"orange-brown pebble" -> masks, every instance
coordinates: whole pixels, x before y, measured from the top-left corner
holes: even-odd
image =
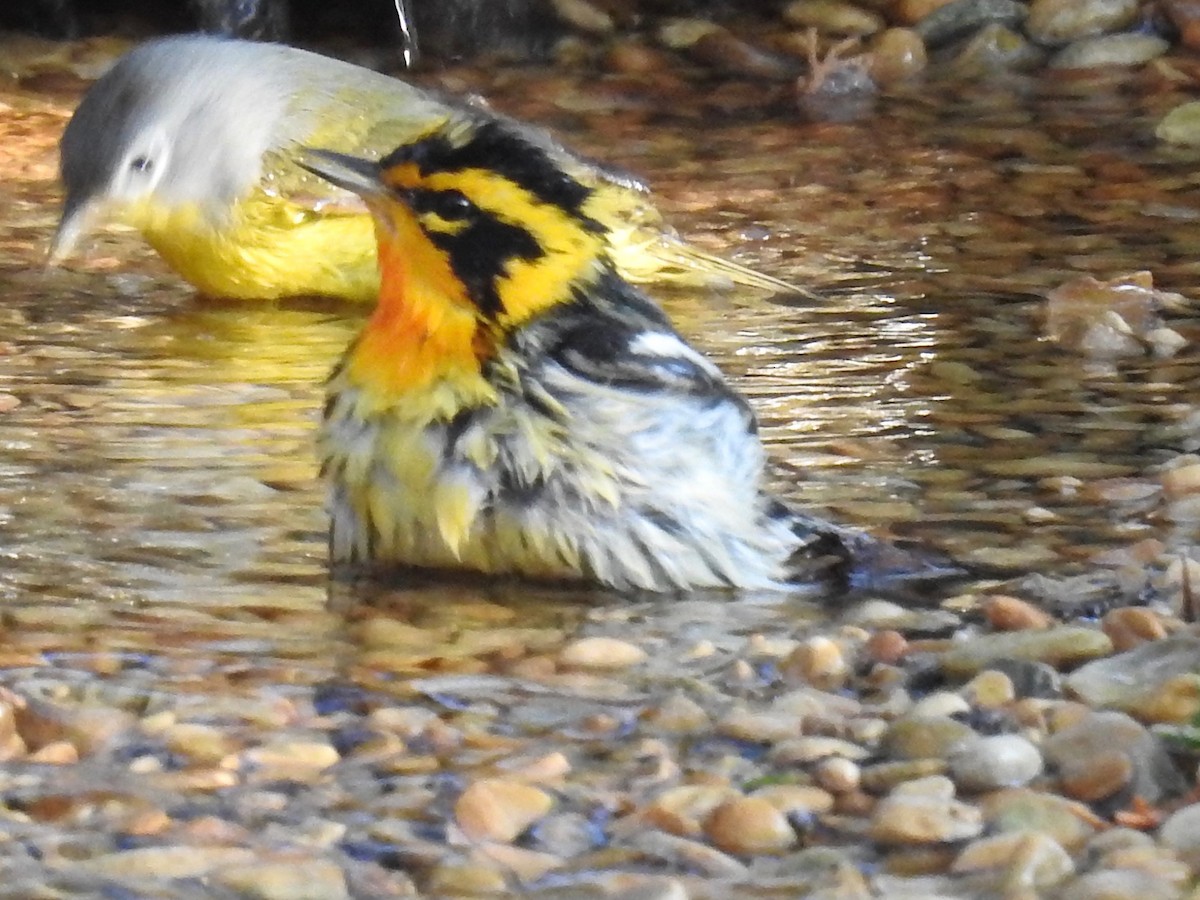
[[[472,840],[511,841],[552,809],[554,799],[545,791],[518,781],[498,778],[477,780],[466,788],[455,803],[455,818],[463,833]]]
[[[890,19],[904,25],[914,25],[936,10],[949,4],[953,0],[897,0],[892,7]]]
[[[849,674],[849,666],[841,649],[837,643],[825,637],[816,636],[803,641],[795,648],[784,662],[782,670],[785,677],[807,683],[822,690],[837,690],[843,687]]]
[[[994,595],[984,600],[983,611],[989,624],[994,629],[1000,631],[1018,631],[1047,628],[1055,622],[1050,615],[1027,602],[1018,598],[1006,595]]]
[[[1147,642],[1159,640],[1168,636],[1161,618],[1154,611],[1141,607],[1123,607],[1111,611],[1102,619],[1102,628],[1112,642],[1116,652],[1123,652]]]
[[[645,810],[645,818],[659,828],[674,834],[695,837],[701,833],[701,824],[718,806],[737,795],[731,788],[723,786],[699,785],[682,785],[663,791]]]
[[[27,761],[33,763],[60,765],[73,764],[79,762],[79,754],[74,745],[67,741],[56,741],[45,745],[29,755]]]
[[[890,665],[899,661],[907,654],[909,649],[907,639],[896,630],[887,629],[873,633],[865,644],[865,652],[870,659],[876,662]]]
[[[1200,491],[1200,462],[1180,466],[1164,471],[1160,476],[1164,492],[1168,499],[1176,499]]]
[[[1128,784],[1133,775],[1133,765],[1127,754],[1117,751],[1089,757],[1086,765],[1081,765],[1076,769],[1064,772],[1060,776],[1060,783],[1066,795],[1085,802],[1094,802],[1114,795]]]
[[[658,72],[669,71],[672,67],[667,56],[661,51],[644,43],[625,40],[620,40],[611,46],[605,57],[605,66],[608,71],[628,75],[646,75]]]
[[[868,70],[873,80],[881,86],[889,86],[913,77],[924,71],[927,65],[927,55],[924,41],[915,31],[905,28],[889,28],[878,35],[871,41]]]
[[[860,790],[856,790],[836,796],[834,811],[839,815],[861,817],[869,815],[877,802],[876,798]]]
[[[830,757],[819,762],[814,770],[814,777],[819,785],[832,793],[841,794],[856,791],[859,787],[861,779],[861,770],[858,764],[848,759],[841,757]]]
[[[1175,26],[1179,33],[1181,43],[1186,47],[1192,50],[1200,49],[1200,5],[1194,0],[1161,0],[1161,7]]]
[[[828,791],[820,787],[796,784],[780,784],[765,786],[755,790],[751,796],[766,800],[782,812],[819,813],[827,812],[833,808],[834,799]]]
[[[1180,724],[1192,721],[1200,712],[1200,676],[1191,673],[1173,676],[1160,683],[1151,696],[1137,714],[1139,718],[1146,722]]]
[[[715,846],[728,853],[742,855],[754,855],[780,853],[795,845],[797,836],[783,812],[770,802],[760,797],[735,797],[724,802],[714,809],[704,822],[704,834]]]

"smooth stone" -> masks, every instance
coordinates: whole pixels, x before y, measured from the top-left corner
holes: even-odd
[[[990,627],[997,631],[1018,631],[1047,628],[1055,624],[1053,618],[1043,610],[1020,598],[1007,595],[994,595],[987,598],[981,606]]]
[[[1090,713],[1078,723],[1052,735],[1043,742],[1042,751],[1048,764],[1057,769],[1063,781],[1071,783],[1072,795],[1090,801],[1109,796],[1125,786],[1117,782],[1122,773],[1134,793],[1151,803],[1184,790],[1183,781],[1160,740],[1134,719],[1120,712],[1103,711]],[[1129,761],[1122,769],[1121,759]]]
[[[991,23],[982,28],[962,44],[954,58],[952,65],[953,71],[962,75],[977,76],[1006,71],[1023,71],[1039,67],[1044,62],[1045,54],[1021,34],[999,23]]]
[[[1145,643],[1164,639],[1169,635],[1161,618],[1152,610],[1142,607],[1121,607],[1106,614],[1101,623],[1103,629],[1113,642],[1115,650],[1119,653],[1127,652]]]
[[[1033,0],[1029,8],[1029,14],[1025,22],[1025,31],[1034,40],[1048,45],[1066,44],[1072,41],[1118,31],[1132,25],[1138,14],[1139,0]]]
[[[969,677],[987,668],[994,668],[994,663],[1002,659],[1020,659],[1044,662],[1057,667],[1067,667],[1100,657],[1108,656],[1112,651],[1111,640],[1100,630],[1080,626],[1063,626],[1042,630],[976,635],[969,640],[958,642],[940,656],[941,666],[950,676]]]
[[[800,28],[811,27],[825,34],[864,36],[881,31],[884,27],[884,21],[879,15],[841,0],[794,0],[784,7],[782,14],[785,21]]]
[[[1042,662],[1014,659],[1002,659],[993,663],[988,670],[1002,673],[1009,678],[1017,698],[1057,699],[1063,697],[1062,676],[1052,667]]]
[[[928,60],[925,42],[913,29],[892,27],[880,32],[871,40],[868,65],[871,78],[879,85],[886,87],[914,77],[926,69]]]
[[[1074,873],[1075,867],[1072,858],[1051,836],[1030,831],[1017,831],[978,839],[967,845],[954,861],[950,871],[958,873],[968,873],[999,869],[1005,870],[1006,881],[1036,888],[1044,888],[1057,884]]]
[[[1158,139],[1168,143],[1189,146],[1200,146],[1200,101],[1190,101],[1175,107],[1162,118],[1156,127],[1155,134]]]
[[[255,853],[246,848],[191,846],[154,846],[115,852],[75,862],[78,868],[104,877],[125,878],[182,879],[200,877],[216,869],[254,863]]]
[[[1114,869],[1112,870],[1091,872],[1081,876],[1062,888],[1055,896],[1061,900],[1179,900],[1183,896],[1178,887],[1170,883],[1147,877],[1145,871]]]
[[[836,691],[843,687],[850,673],[850,668],[841,649],[836,642],[822,636],[814,636],[803,641],[791,652],[780,668],[785,678],[806,683],[821,690]]]
[[[650,731],[657,731],[677,735],[698,733],[711,729],[712,725],[709,715],[699,704],[683,693],[674,693],[668,697],[659,705],[648,710],[643,721]]]
[[[740,855],[779,854],[796,845],[797,835],[783,812],[766,798],[759,796],[730,798],[715,808],[704,822],[704,833],[714,845],[724,852]]]
[[[701,824],[716,807],[738,794],[728,786],[704,785],[679,785],[667,789],[657,796],[644,810],[644,815],[658,827],[675,834],[686,836],[698,836],[701,832]]]
[[[997,709],[1010,703],[1016,699],[1016,690],[1011,678],[1006,674],[995,669],[987,669],[977,675],[961,688],[961,695],[975,707],[985,709]]]
[[[884,738],[880,750],[887,758],[893,760],[908,760],[946,757],[960,747],[977,739],[977,733],[967,725],[954,719],[942,716],[907,716],[892,724]]]
[[[1180,808],[1170,815],[1161,825],[1158,834],[1161,843],[1172,850],[1195,871],[1200,872],[1200,802]]]
[[[1129,651],[1083,665],[1066,679],[1067,689],[1091,707],[1122,710],[1146,722],[1184,723],[1189,721],[1200,709],[1196,672],[1200,667],[1200,635],[1179,634],[1172,637],[1144,644]]]
[[[554,801],[550,795],[538,788],[516,781],[497,778],[489,778],[476,781],[466,788],[455,803],[454,811],[455,819],[465,835],[472,840],[512,841],[552,809]]]
[[[566,666],[576,668],[605,670],[624,669],[640,664],[647,659],[646,651],[630,642],[615,638],[597,636],[578,639],[566,645],[559,653],[559,661]]]
[[[925,19],[939,9],[957,0],[896,0],[889,8],[889,19],[901,25],[910,27]]]
[[[936,691],[922,698],[915,703],[906,718],[946,717],[969,713],[971,708],[969,701],[959,694],[949,691]]]
[[[1026,18],[1027,8],[1025,4],[1011,0],[953,0],[930,13],[914,25],[914,29],[929,48],[939,48],[961,37],[973,33],[990,24],[998,24],[1004,26],[1017,26]]]
[[[1026,788],[1013,788],[999,790],[983,796],[978,800],[990,833],[1006,833],[1016,831],[1045,833],[1069,852],[1077,851],[1106,823],[1092,814],[1086,805],[1060,796]]]
[[[807,736],[787,740],[776,744],[772,749],[770,756],[773,762],[787,764],[804,764],[830,757],[840,757],[852,760],[862,760],[871,755],[870,751],[856,743],[838,738],[817,736]]]
[[[821,787],[835,794],[843,794],[858,790],[861,783],[861,767],[849,759],[841,757],[830,757],[819,762],[813,769],[813,777]]]
[[[750,796],[765,800],[785,814],[798,813],[806,815],[831,811],[834,805],[834,798],[828,791],[820,787],[805,785],[780,784],[764,786],[755,790]]]
[[[943,758],[909,760],[892,763],[882,763],[863,768],[859,776],[864,789],[877,793],[890,790],[911,780],[942,774],[949,767]]]
[[[909,784],[899,786],[877,804],[872,814],[868,834],[871,839],[888,846],[905,846],[935,844],[972,839],[983,831],[983,818],[979,808],[954,799],[944,790],[928,789],[923,785]],[[921,782],[943,781],[949,785],[949,794],[953,794],[953,785],[946,780],[934,777]]]
[[[981,738],[964,746],[949,757],[949,775],[962,790],[983,791],[1001,788],[1023,786],[1041,774],[1043,767],[1042,753],[1029,740],[1018,735],[1004,734]]]
[[[716,724],[715,731],[721,735],[751,742],[770,744],[797,737],[801,734],[802,728],[801,717],[792,714],[767,711],[754,711],[739,707],[729,712]]]
[[[1086,38],[1073,42],[1054,55],[1048,62],[1049,68],[1066,69],[1102,68],[1140,65],[1165,54],[1170,48],[1170,43],[1164,39],[1153,35],[1134,33],[1127,33]]]
[[[1179,39],[1183,46],[1193,51],[1200,48],[1200,3],[1195,0],[1161,0],[1160,7],[1166,14],[1179,33]]]
[[[248,900],[341,900],[350,896],[342,869],[331,861],[314,859],[264,862],[224,867],[214,877],[215,881],[237,892]]]

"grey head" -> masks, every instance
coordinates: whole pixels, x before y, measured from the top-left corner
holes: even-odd
[[[276,133],[286,115],[290,95],[297,89],[294,68],[308,55],[283,46],[237,41],[202,35],[187,35],[151,41],[126,54],[87,92],[65,130],[60,145],[60,171],[65,191],[63,215],[50,252],[52,261],[66,256],[85,233],[105,218],[120,218],[121,208],[148,198],[166,208],[193,203],[205,218],[216,223],[261,175],[263,153],[277,141]]]

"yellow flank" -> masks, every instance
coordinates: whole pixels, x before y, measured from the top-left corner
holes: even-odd
[[[338,214],[312,211],[256,190],[233,206],[217,221],[210,221],[199,207],[189,204],[170,207],[157,202],[152,196],[113,211],[116,219],[136,229],[173,269],[206,295],[239,299],[270,299],[302,295],[338,296],[361,302],[374,302],[380,289],[372,220],[367,212]]]

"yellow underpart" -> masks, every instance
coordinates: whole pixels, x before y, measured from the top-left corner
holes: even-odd
[[[306,209],[255,189],[244,199],[234,204],[219,220],[212,220],[200,207],[190,204],[168,207],[150,197],[111,211],[114,219],[137,229],[173,269],[204,293],[216,296],[250,299],[266,299],[310,294],[341,297],[372,303],[378,295],[379,281],[372,221],[367,213],[333,214]]]

